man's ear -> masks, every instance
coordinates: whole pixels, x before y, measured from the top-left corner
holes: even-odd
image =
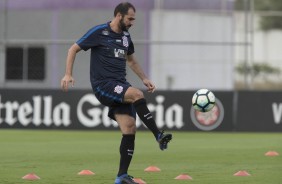
[[[121,13],[117,13],[116,17],[120,20],[122,19],[122,14]]]

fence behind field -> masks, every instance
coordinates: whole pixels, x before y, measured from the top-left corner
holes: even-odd
[[[136,23],[130,31],[136,47],[136,55],[141,65],[160,90],[190,90],[204,87],[215,90],[250,89],[280,89],[282,85],[280,73],[282,56],[280,51],[282,34],[279,29],[263,31],[259,28],[262,17],[281,17],[281,11],[255,11],[256,2],[252,0],[243,0],[233,1],[225,0],[173,1],[165,0],[145,1],[141,3],[136,0],[131,0],[137,9]],[[93,26],[111,20],[115,4],[111,1],[84,1],[79,4],[71,0],[66,3],[54,1],[35,1],[29,0],[16,2],[9,0],[0,0],[0,88],[50,88],[55,89],[59,88],[59,82],[64,73],[66,56],[68,48],[88,30]],[[83,89],[89,88],[89,53],[79,53],[75,63],[74,74],[76,81],[76,88]],[[129,81],[135,86],[143,88],[142,82],[129,70],[128,75]],[[257,63],[261,72],[256,72],[252,66]],[[244,6],[240,9],[235,8],[238,1]],[[266,70],[265,67],[278,70]]]

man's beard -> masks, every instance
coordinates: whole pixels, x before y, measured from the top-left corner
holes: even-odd
[[[120,29],[123,31],[128,31],[128,30],[130,27],[131,26],[127,27],[126,26],[124,22],[124,21],[123,17],[120,21]]]

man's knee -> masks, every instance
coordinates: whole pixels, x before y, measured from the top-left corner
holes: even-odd
[[[136,101],[140,99],[144,98],[144,95],[142,91],[141,90],[137,90],[137,92],[136,92],[134,101]]]
[[[129,122],[131,123],[125,123],[124,125],[120,125],[121,132],[124,134],[135,134],[136,132],[136,127],[135,123]]]
[[[130,87],[126,92],[125,97],[125,101],[128,102],[133,103],[138,100],[144,98],[144,95],[142,91],[138,89]]]
[[[135,134],[136,131],[136,127],[135,123],[136,122],[129,124],[127,127],[128,132]]]
[[[136,130],[136,127],[135,118],[133,118],[133,117],[126,114],[115,114],[115,118],[118,123],[121,130],[123,134],[135,134]]]

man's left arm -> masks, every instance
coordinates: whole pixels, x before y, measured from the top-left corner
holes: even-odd
[[[131,69],[142,81],[144,85],[148,88],[148,92],[154,92],[155,90],[155,85],[148,79],[140,65],[138,63],[134,56],[134,54],[130,54],[132,55],[127,55],[127,63],[128,65]]]

